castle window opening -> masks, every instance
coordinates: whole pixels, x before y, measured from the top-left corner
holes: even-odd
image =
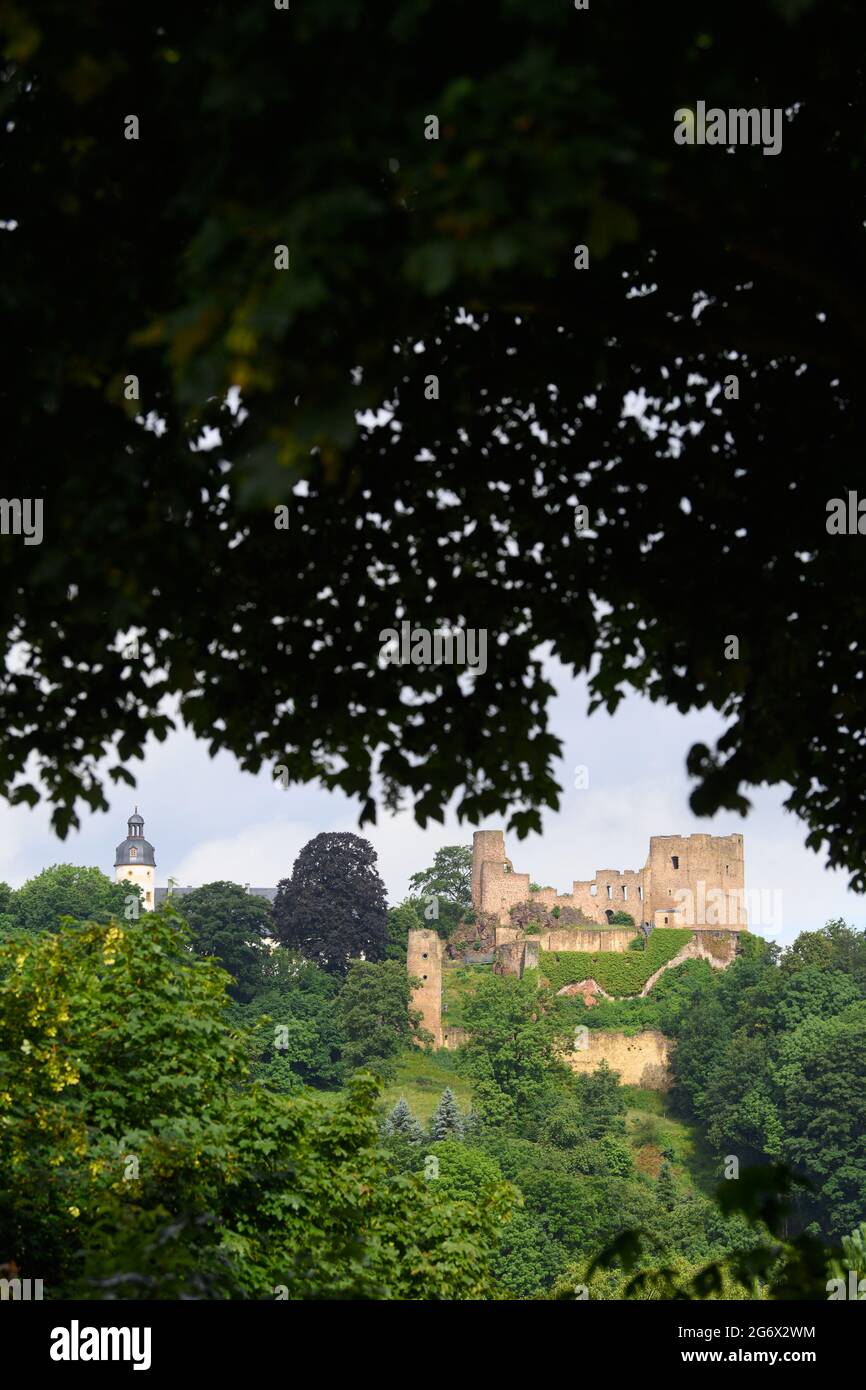
[[[643,885],[638,885],[638,890],[637,888],[639,900],[642,902],[644,897],[643,889]]]
[[[671,857],[672,866],[674,870],[678,870],[679,866],[679,857],[675,855]]]
[[[590,896],[597,896],[598,886],[595,882],[590,885]]]
[[[422,955],[422,959],[427,959],[428,957],[428,953],[423,951]]]
[[[612,885],[607,884],[607,895],[609,900],[613,899],[612,898]]]
[[[628,890],[627,886],[623,885],[622,889],[622,893],[623,899],[627,899],[628,895]]]

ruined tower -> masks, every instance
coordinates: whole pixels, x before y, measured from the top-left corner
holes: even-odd
[[[510,881],[512,870],[511,862],[505,855],[504,832],[500,830],[474,831],[471,888],[472,903],[475,909],[498,913],[505,911],[514,903],[528,898],[529,875],[517,875],[521,885],[513,885]],[[518,887],[522,890],[524,878],[526,892],[516,897],[512,894]]]
[[[649,854],[643,873],[647,921],[656,925],[665,925],[664,918],[671,915],[670,925],[688,925],[696,929],[747,928],[744,881],[744,847],[742,835],[714,836],[707,834],[694,834],[690,836],[651,836]]]
[[[421,983],[412,996],[411,1007],[422,1011],[422,1026],[433,1035],[435,1048],[443,1046],[441,1006],[442,992],[442,941],[437,932],[430,929],[416,929],[408,931],[407,969],[409,976],[418,978]]]

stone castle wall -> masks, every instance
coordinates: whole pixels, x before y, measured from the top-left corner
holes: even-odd
[[[548,910],[558,906],[579,909],[588,921],[606,927],[615,911],[628,911],[637,924],[691,926],[694,930],[747,927],[744,890],[744,855],[742,835],[712,836],[705,834],[651,837],[648,859],[642,871],[599,869],[592,880],[573,881],[571,893],[559,894],[549,887],[530,893],[530,874],[515,872],[505,853],[504,831],[476,831],[473,837],[472,900],[476,910],[493,914],[503,927],[510,924],[510,908],[527,901],[542,903]],[[676,893],[685,888],[691,893],[691,921]],[[720,903],[713,895],[725,894],[722,920],[718,917]]]
[[[562,1058],[572,1070],[579,1073],[596,1071],[603,1061],[619,1074],[621,1084],[639,1086],[645,1089],[665,1091],[672,1083],[670,1060],[674,1045],[673,1041],[655,1029],[632,1035],[588,1029],[588,1047],[564,1053]]]
[[[643,925],[688,927],[694,934],[681,953],[650,978],[642,993],[647,994],[663,972],[689,958],[704,958],[723,970],[735,957],[741,931],[746,929],[743,837],[737,834],[716,837],[705,834],[651,837],[648,857],[642,871],[599,869],[592,880],[573,882],[571,894],[557,894],[553,888],[530,893],[530,874],[516,873],[505,853],[504,832],[476,831],[473,838],[472,899],[476,912],[489,914],[497,921],[492,966],[496,973],[521,976],[538,963],[538,951],[625,952]],[[649,1031],[634,1036],[590,1030],[588,1049],[567,1054],[565,1059],[575,1071],[592,1071],[604,1060],[621,1075],[623,1083],[664,1090],[671,1083],[668,1065],[672,1043],[660,1033]],[[464,1029],[442,1026],[443,941],[433,929],[409,931],[407,963],[408,973],[421,981],[413,996],[413,1007],[421,1010],[423,1027],[432,1035],[434,1047],[457,1048],[467,1038]],[[510,908],[528,901],[581,910],[588,927],[548,927],[528,935],[510,922]],[[609,919],[618,909],[632,914],[636,928],[609,926]],[[677,894],[685,888],[692,897],[685,906]],[[721,920],[718,914],[720,898],[724,904]]]
[[[523,976],[525,970],[539,967],[539,946],[537,938],[532,937],[528,938],[519,933],[515,939],[499,941],[497,933],[497,943],[493,968],[495,974]]]
[[[456,1050],[468,1040],[469,1034],[464,1028],[451,1026],[443,1028],[443,1044],[446,1050]]]
[[[719,923],[713,919],[711,893],[724,893],[727,899],[724,926],[743,929],[747,924],[744,894],[744,848],[742,835],[714,836],[705,833],[689,836],[659,836],[651,838],[649,855],[644,870],[644,889],[649,915],[647,920],[652,921],[657,913],[675,911],[677,904],[675,894],[678,889],[687,888],[694,894],[696,917],[692,925],[697,929],[705,928],[718,929]],[[669,925],[680,925],[673,921]]]
[[[422,1011],[422,1026],[433,1035],[433,1046],[438,1048],[444,1045],[441,1002],[442,1002],[442,965],[443,947],[441,938],[435,930],[427,929],[409,930],[408,936],[407,967],[408,976],[420,979],[421,984],[413,993],[411,1007]]]
[[[642,932],[637,928],[615,928],[604,930],[595,930],[590,928],[566,927],[525,935],[522,929],[509,926],[498,926],[495,935],[497,949],[509,943],[523,941],[537,943],[538,949],[543,951],[610,952],[620,953],[629,949],[630,942]]]

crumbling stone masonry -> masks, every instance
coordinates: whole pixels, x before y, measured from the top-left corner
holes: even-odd
[[[707,959],[715,968],[725,969],[737,955],[740,932],[746,929],[743,836],[652,836],[646,865],[639,871],[598,870],[593,880],[573,881],[572,893],[559,895],[552,888],[530,893],[530,874],[515,873],[505,852],[503,831],[478,831],[473,840],[472,899],[476,914],[487,914],[483,954],[497,974],[520,976],[539,965],[539,951],[624,952],[643,927],[688,927],[694,934],[680,953],[652,976],[641,993],[646,995],[665,971],[691,958]],[[651,1031],[630,1038],[620,1034],[593,1032],[587,1050],[565,1058],[576,1071],[593,1070],[604,1060],[622,1075],[622,1082],[663,1089],[669,1084],[669,1040]],[[408,932],[407,972],[421,981],[413,996],[413,1007],[421,1010],[423,1027],[433,1036],[433,1047],[458,1048],[467,1036],[462,1028],[442,1025],[443,942],[434,929],[419,929]],[[564,927],[541,924],[536,932],[527,932],[510,921],[510,907],[531,901],[541,903],[549,910],[557,906],[578,908],[589,925]],[[574,982],[587,1003],[602,993],[591,979]],[[625,910],[635,919],[636,927],[613,927],[610,920],[617,910]],[[717,917],[719,898],[725,902],[723,922]],[[474,942],[479,927],[473,926],[464,934]],[[689,906],[684,910],[682,890],[687,890]]]
[[[580,910],[590,922],[606,927],[617,910],[627,911],[638,925],[688,927],[694,930],[746,929],[743,835],[713,836],[708,834],[651,836],[648,858],[642,870],[599,869],[592,880],[573,881],[571,894],[557,894],[553,888],[530,893],[530,874],[516,872],[505,853],[504,831],[475,831],[473,838],[472,901],[477,912],[492,913],[503,927],[510,924],[510,908],[527,901],[540,903],[549,909],[568,906]],[[684,913],[682,896],[676,896],[685,888],[691,895],[692,920]],[[718,915],[722,903],[723,921]]]
[[[500,956],[505,945],[518,942],[534,942],[539,951],[575,951],[620,953],[628,950],[632,940],[643,935],[638,928],[621,927],[605,930],[563,927],[552,930],[543,930],[527,936],[522,929],[509,926],[497,926],[495,934],[496,955]]]
[[[437,932],[430,929],[416,929],[408,932],[407,969],[409,976],[418,978],[421,983],[412,996],[412,1008],[422,1010],[422,1027],[433,1035],[433,1046],[439,1048],[443,1046],[442,1011],[442,941]]]
[[[587,1047],[565,1053],[563,1059],[574,1072],[593,1072],[604,1062],[619,1075],[621,1084],[638,1086],[644,1089],[666,1091],[671,1085],[670,1057],[675,1043],[657,1030],[648,1030],[634,1035],[598,1030],[588,1030]]]
[[[539,944],[537,938],[526,938],[521,935],[522,939],[507,941],[497,945],[493,967],[493,974],[523,976],[525,970],[539,967]]]

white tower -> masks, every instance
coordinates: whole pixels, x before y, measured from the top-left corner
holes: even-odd
[[[115,863],[115,875],[117,883],[130,881],[140,886],[145,910],[154,910],[155,855],[154,848],[143,836],[144,823],[136,805],[134,814],[129,818],[127,838],[117,847]]]

